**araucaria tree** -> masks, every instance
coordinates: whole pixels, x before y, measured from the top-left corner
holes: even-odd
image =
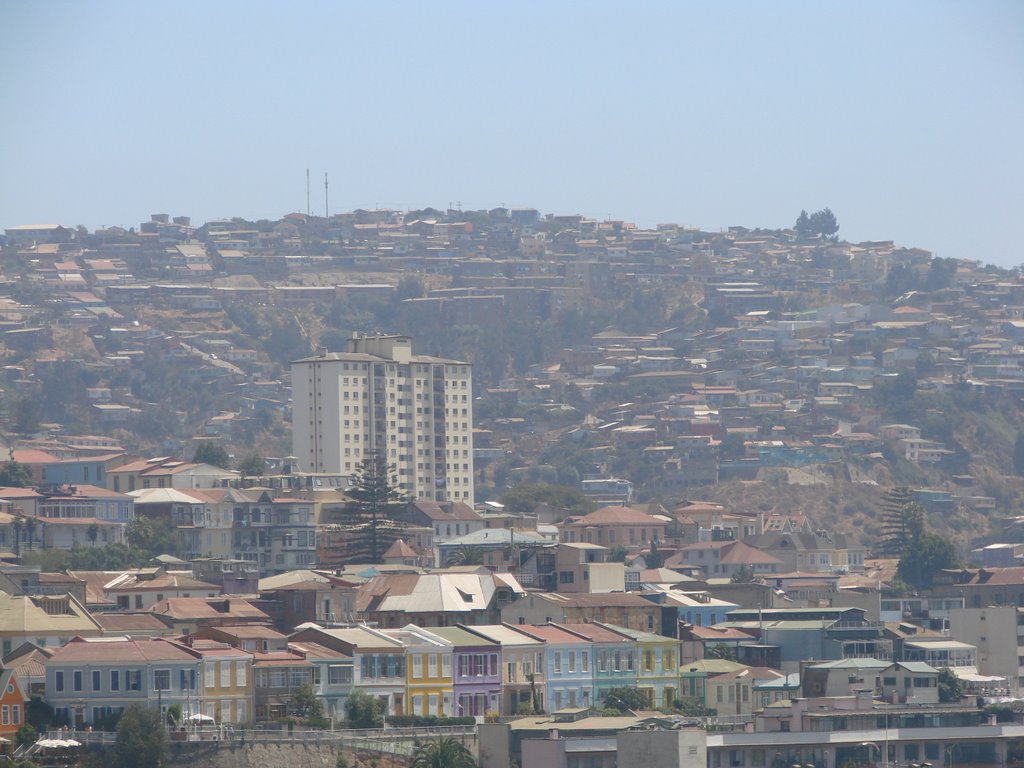
[[[398,485],[396,468],[387,462],[383,452],[378,451],[364,458],[359,464],[354,486],[346,491],[352,500],[334,515],[344,532],[344,543],[340,551],[335,553],[338,562],[357,563],[363,562],[378,563],[383,552],[404,531],[404,524],[394,522],[396,515],[408,502]]]
[[[883,498],[881,522],[881,536],[877,550],[878,555],[899,558],[897,576],[904,582],[919,590],[930,587],[934,573],[940,570],[958,566],[958,557],[954,545],[949,541],[935,534],[925,532],[925,510],[917,503],[911,490],[905,487],[898,487],[887,491]]]
[[[883,497],[881,508],[881,536],[877,552],[878,556],[891,557],[901,557],[912,542],[920,538],[924,529],[924,510],[917,502],[911,489],[904,487],[896,487],[886,492]]]

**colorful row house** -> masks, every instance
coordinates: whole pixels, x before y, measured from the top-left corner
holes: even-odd
[[[399,629],[377,629],[363,625],[339,628],[304,625],[288,638],[265,627],[233,626],[209,628],[179,640],[163,638],[74,638],[46,660],[46,699],[75,726],[102,725],[134,703],[164,711],[177,703],[185,716],[203,715],[223,724],[273,721],[294,714],[296,692],[308,685],[322,699],[326,716],[335,722],[345,718],[345,702],[354,690],[381,700],[387,716],[406,715],[485,718],[489,714],[507,715],[616,705],[613,688],[637,688],[644,693],[648,708],[668,707],[681,695],[678,640],[601,622],[560,624],[551,622],[540,625],[501,624],[424,628],[411,623]]]
[[[454,693],[452,668],[453,654],[453,644],[449,641],[413,625],[408,625],[401,629],[382,630],[387,636],[400,642],[405,648],[408,713],[420,716],[424,715],[444,717],[454,716]]]
[[[508,715],[544,710],[546,706],[545,697],[545,642],[518,630],[513,625],[503,624],[466,626],[462,628],[500,646],[500,664],[502,693],[499,714]]]
[[[646,696],[648,708],[652,709],[672,707],[679,690],[679,643],[675,639],[639,630],[602,624],[603,627],[628,638],[636,643],[637,662],[636,669],[637,678],[636,683],[638,690]]]
[[[455,705],[455,716],[462,717],[472,716],[482,720],[488,712],[499,713],[502,693],[500,661],[501,648],[499,643],[460,627],[440,627],[421,630],[451,644],[453,657],[453,690]]]
[[[173,705],[179,705],[184,717],[207,715],[221,722],[246,723],[252,720],[253,683],[251,655],[221,643],[201,641],[196,648],[168,639],[126,638],[76,639],[54,652],[46,664],[46,698],[58,714],[66,718],[77,727],[102,724],[134,703],[165,712]]]
[[[593,704],[593,674],[591,668],[592,642],[585,637],[563,626],[549,624],[537,626],[517,626],[516,629],[546,644],[546,662],[545,677],[547,685],[547,702],[553,712],[566,708],[587,708]]]

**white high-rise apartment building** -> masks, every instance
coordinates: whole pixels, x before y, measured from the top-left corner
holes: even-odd
[[[453,500],[473,505],[473,406],[471,365],[465,362],[413,354],[408,336],[355,336],[349,340],[347,353],[321,350],[314,356],[292,362],[293,451],[303,471],[354,475],[361,461],[375,451],[383,451],[389,465],[394,465],[402,491],[414,498],[442,501]]]

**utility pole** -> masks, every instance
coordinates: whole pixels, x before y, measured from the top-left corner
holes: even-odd
[[[306,173],[306,185],[307,207],[307,216],[311,216],[310,197],[310,172],[307,166]]]

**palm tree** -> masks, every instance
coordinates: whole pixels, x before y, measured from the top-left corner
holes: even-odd
[[[478,565],[482,565],[484,561],[484,552],[480,547],[469,545],[462,545],[453,550],[446,560],[446,565],[451,566]]]
[[[21,533],[23,528],[23,520],[21,516],[15,515],[12,524],[14,535],[14,555],[20,555]]]
[[[416,748],[409,768],[477,768],[477,763],[467,747],[455,738],[449,736],[425,743]]]

